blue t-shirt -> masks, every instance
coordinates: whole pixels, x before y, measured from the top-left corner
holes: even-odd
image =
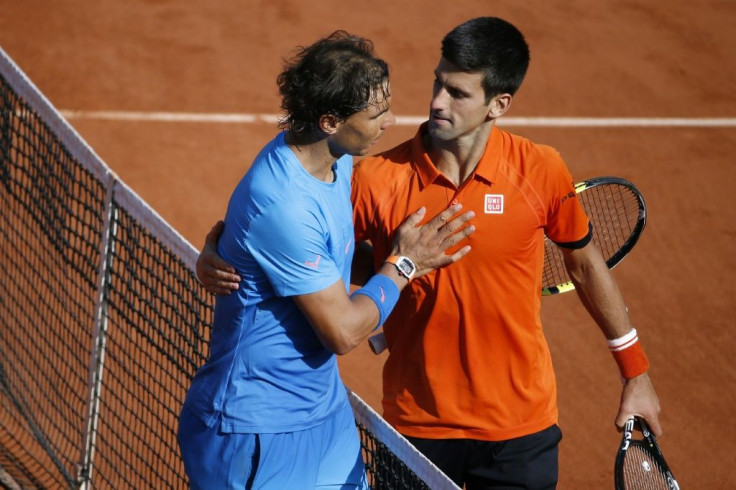
[[[208,362],[196,373],[187,396],[186,404],[210,426],[219,422],[222,432],[284,432],[307,429],[320,423],[347,403],[345,389],[339,377],[335,355],[324,347],[291,296],[318,292],[342,279],[348,293],[354,240],[350,194],[352,158],[344,155],[333,166],[334,182],[319,181],[306,171],[286,144],[282,132],[262,150],[231,196],[219,245],[219,254],[236,268],[241,277],[240,290],[217,298]]]

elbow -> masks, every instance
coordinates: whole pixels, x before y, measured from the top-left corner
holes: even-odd
[[[347,354],[352,351],[360,345],[365,339],[365,335],[362,335],[357,332],[351,333],[346,333],[342,335],[340,340],[335,347],[334,353],[341,356]]]
[[[363,339],[341,333],[336,334],[338,335],[332,335],[324,337],[321,340],[324,347],[338,356],[342,356],[349,353],[357,347]]]
[[[337,355],[340,356],[347,354],[353,350],[357,347],[357,345],[349,344],[340,344],[342,345],[335,346],[331,351]]]

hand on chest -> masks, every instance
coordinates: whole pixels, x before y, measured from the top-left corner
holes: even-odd
[[[473,248],[480,247],[484,254],[502,253],[504,254],[519,253],[534,247],[535,241],[540,239],[544,222],[544,211],[538,197],[532,193],[523,191],[510,185],[499,185],[470,179],[459,189],[443,185],[430,185],[422,191],[409,196],[404,200],[398,198],[390,220],[394,229],[410,213],[424,205],[427,209],[427,221],[453,203],[460,202],[463,206],[463,212],[470,210],[475,211],[475,216],[471,222],[476,228],[476,232],[470,237],[468,242]],[[407,206],[399,206],[399,202],[406,202]]]

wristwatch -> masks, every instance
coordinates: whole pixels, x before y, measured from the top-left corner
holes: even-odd
[[[389,256],[385,261],[394,265],[401,276],[405,278],[410,282],[417,270],[415,265],[412,260],[405,256],[397,256]]]

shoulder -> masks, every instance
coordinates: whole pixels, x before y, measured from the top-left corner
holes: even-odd
[[[505,130],[499,130],[500,139],[502,143],[503,153],[508,158],[517,159],[521,159],[525,161],[532,161],[540,163],[555,162],[560,162],[562,159],[558,150],[553,147],[546,144],[535,142],[530,139],[510,132]]]
[[[363,158],[354,165],[352,180],[353,190],[363,188],[371,188],[376,189],[385,188],[387,183],[398,180],[402,180],[413,171],[413,162],[414,154],[412,140],[408,140],[388,150],[373,156]]]
[[[308,199],[292,199],[273,203],[251,218],[246,241],[250,241],[257,245],[262,243],[303,244],[309,237],[322,236],[326,233],[328,228],[321,210]],[[262,241],[255,241],[258,237]]]
[[[372,156],[364,157],[354,165],[354,172],[362,175],[375,173],[375,170],[391,171],[395,171],[402,166],[410,163],[411,159],[411,144],[412,140],[408,140],[390,149]]]
[[[544,182],[551,176],[568,174],[567,165],[557,149],[549,145],[533,141],[525,137],[503,130],[499,130],[502,153],[502,157],[509,166],[528,178],[534,180],[540,179]]]

